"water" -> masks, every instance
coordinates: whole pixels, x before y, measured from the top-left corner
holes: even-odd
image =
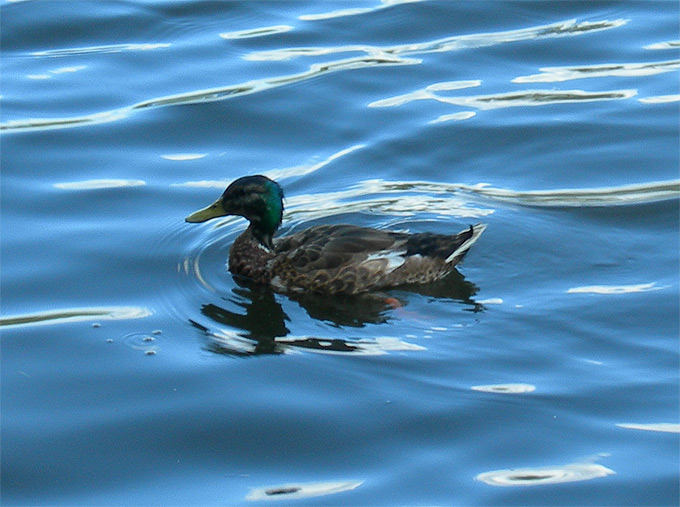
[[[680,182],[678,176],[679,16],[677,2],[366,2],[2,2],[1,160],[2,164],[2,502],[7,505],[254,505],[273,502],[291,505],[675,505],[679,504],[678,262]],[[350,223],[397,230],[455,232],[481,221],[489,226],[456,274],[440,284],[361,298],[290,298],[236,282],[224,268],[229,245],[245,226],[242,219],[224,219],[198,226],[182,222],[187,214],[213,201],[234,178],[259,172],[278,179],[288,196],[282,234],[325,223]]]

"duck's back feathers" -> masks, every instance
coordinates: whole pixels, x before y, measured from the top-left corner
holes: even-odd
[[[429,233],[409,234],[372,229],[348,225],[319,226],[275,241],[273,255],[269,264],[272,286],[279,291],[301,291],[327,293],[345,293],[350,294],[409,283],[426,283],[437,280],[450,273],[485,228],[480,224],[453,236]]]

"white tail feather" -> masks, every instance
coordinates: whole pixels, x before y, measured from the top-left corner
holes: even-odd
[[[445,262],[448,263],[452,261],[456,258],[462,256],[477,240],[484,231],[488,225],[480,223],[472,226],[472,235],[469,239],[464,242],[452,253],[446,258]]]

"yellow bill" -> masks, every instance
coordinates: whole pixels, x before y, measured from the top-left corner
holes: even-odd
[[[211,219],[216,217],[225,216],[227,213],[222,205],[221,199],[217,201],[204,209],[202,209],[197,211],[185,218],[185,221],[191,223],[197,223],[204,222]]]

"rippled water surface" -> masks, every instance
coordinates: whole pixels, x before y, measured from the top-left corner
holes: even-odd
[[[0,125],[2,177],[1,496],[5,505],[482,505],[677,505],[680,501],[679,315],[679,114],[680,18],[677,2],[499,2],[409,1],[225,2],[175,1],[82,2],[0,1],[2,78]],[[348,223],[400,231],[454,233],[481,221],[489,226],[456,273],[439,283],[350,298],[288,297],[234,279],[224,266],[230,244],[245,227],[244,219],[226,218],[200,225],[184,223],[184,216],[216,199],[228,183],[247,173],[277,178],[287,193],[282,235],[319,224]]]

